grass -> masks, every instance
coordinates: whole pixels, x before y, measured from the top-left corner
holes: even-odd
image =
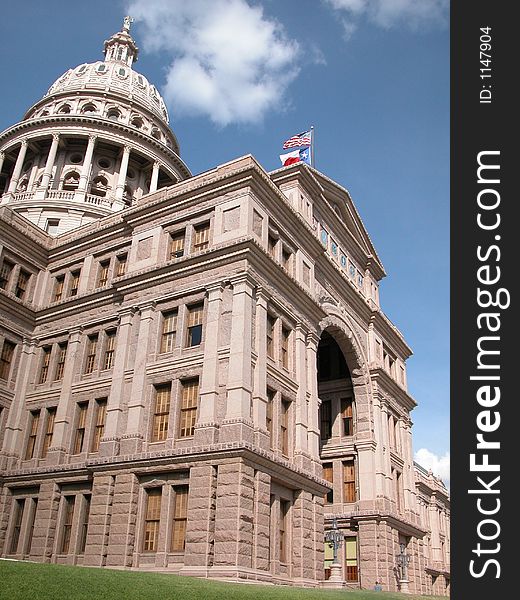
[[[351,600],[425,600],[434,596],[404,596],[400,594],[368,591],[332,591],[316,589],[305,589],[282,586],[267,586],[240,584],[184,577],[169,574],[136,572],[84,567],[79,567],[0,560],[0,600],[222,600],[338,600],[342,598]]]

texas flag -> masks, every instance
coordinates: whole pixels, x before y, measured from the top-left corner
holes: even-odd
[[[287,166],[299,162],[303,162],[311,165],[310,154],[310,148],[305,148],[303,149],[297,150],[287,153],[280,155],[279,156],[283,166]]]

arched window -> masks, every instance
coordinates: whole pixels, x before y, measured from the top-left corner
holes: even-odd
[[[17,187],[17,192],[21,193],[26,191],[28,186],[28,177],[29,176],[25,175],[19,180]]]
[[[92,114],[97,112],[96,106],[92,103],[87,103],[82,107],[81,112],[83,114]]]
[[[134,116],[131,121],[131,125],[139,129],[142,129],[144,125],[142,118],[138,116]]]
[[[62,186],[64,190],[75,190],[78,188],[80,176],[77,171],[71,171],[65,175],[63,182],[63,186]]]
[[[108,110],[107,114],[107,118],[114,121],[118,121],[120,119],[121,115],[121,114],[117,109],[113,108],[112,108]]]
[[[71,111],[71,107],[69,104],[65,104],[61,106],[58,111],[61,114],[69,114]]]
[[[94,195],[102,197],[106,196],[108,189],[108,182],[106,178],[102,176],[99,176],[94,179],[92,183],[90,192]]]
[[[153,128],[151,132],[152,137],[153,137],[158,140],[161,140],[161,133],[159,129],[157,128]]]

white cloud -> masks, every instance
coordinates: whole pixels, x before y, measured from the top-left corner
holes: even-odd
[[[441,478],[448,488],[450,484],[450,453],[446,452],[443,456],[439,456],[425,448],[421,448],[415,453],[414,460],[420,465],[426,469],[432,471],[435,476]]]
[[[291,40],[278,22],[265,16],[261,7],[250,5],[244,0],[132,0],[127,3],[128,14],[132,15],[140,26],[139,35],[145,50],[164,53],[170,61],[162,94],[175,115],[182,114],[208,116],[214,123],[223,126],[233,123],[254,123],[260,121],[268,110],[283,109],[286,90],[299,72],[300,49],[296,41]]]
[[[357,22],[363,18],[377,26],[387,29],[397,26],[404,26],[414,31],[437,26],[444,26],[448,24],[449,6],[449,0],[323,0],[339,13],[341,21],[346,30],[346,34],[351,35]]]

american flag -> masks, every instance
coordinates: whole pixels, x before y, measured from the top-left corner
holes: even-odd
[[[305,131],[307,132],[302,132],[292,137],[285,141],[283,145],[283,149],[286,149],[294,147],[304,146],[311,145],[311,131]]]

